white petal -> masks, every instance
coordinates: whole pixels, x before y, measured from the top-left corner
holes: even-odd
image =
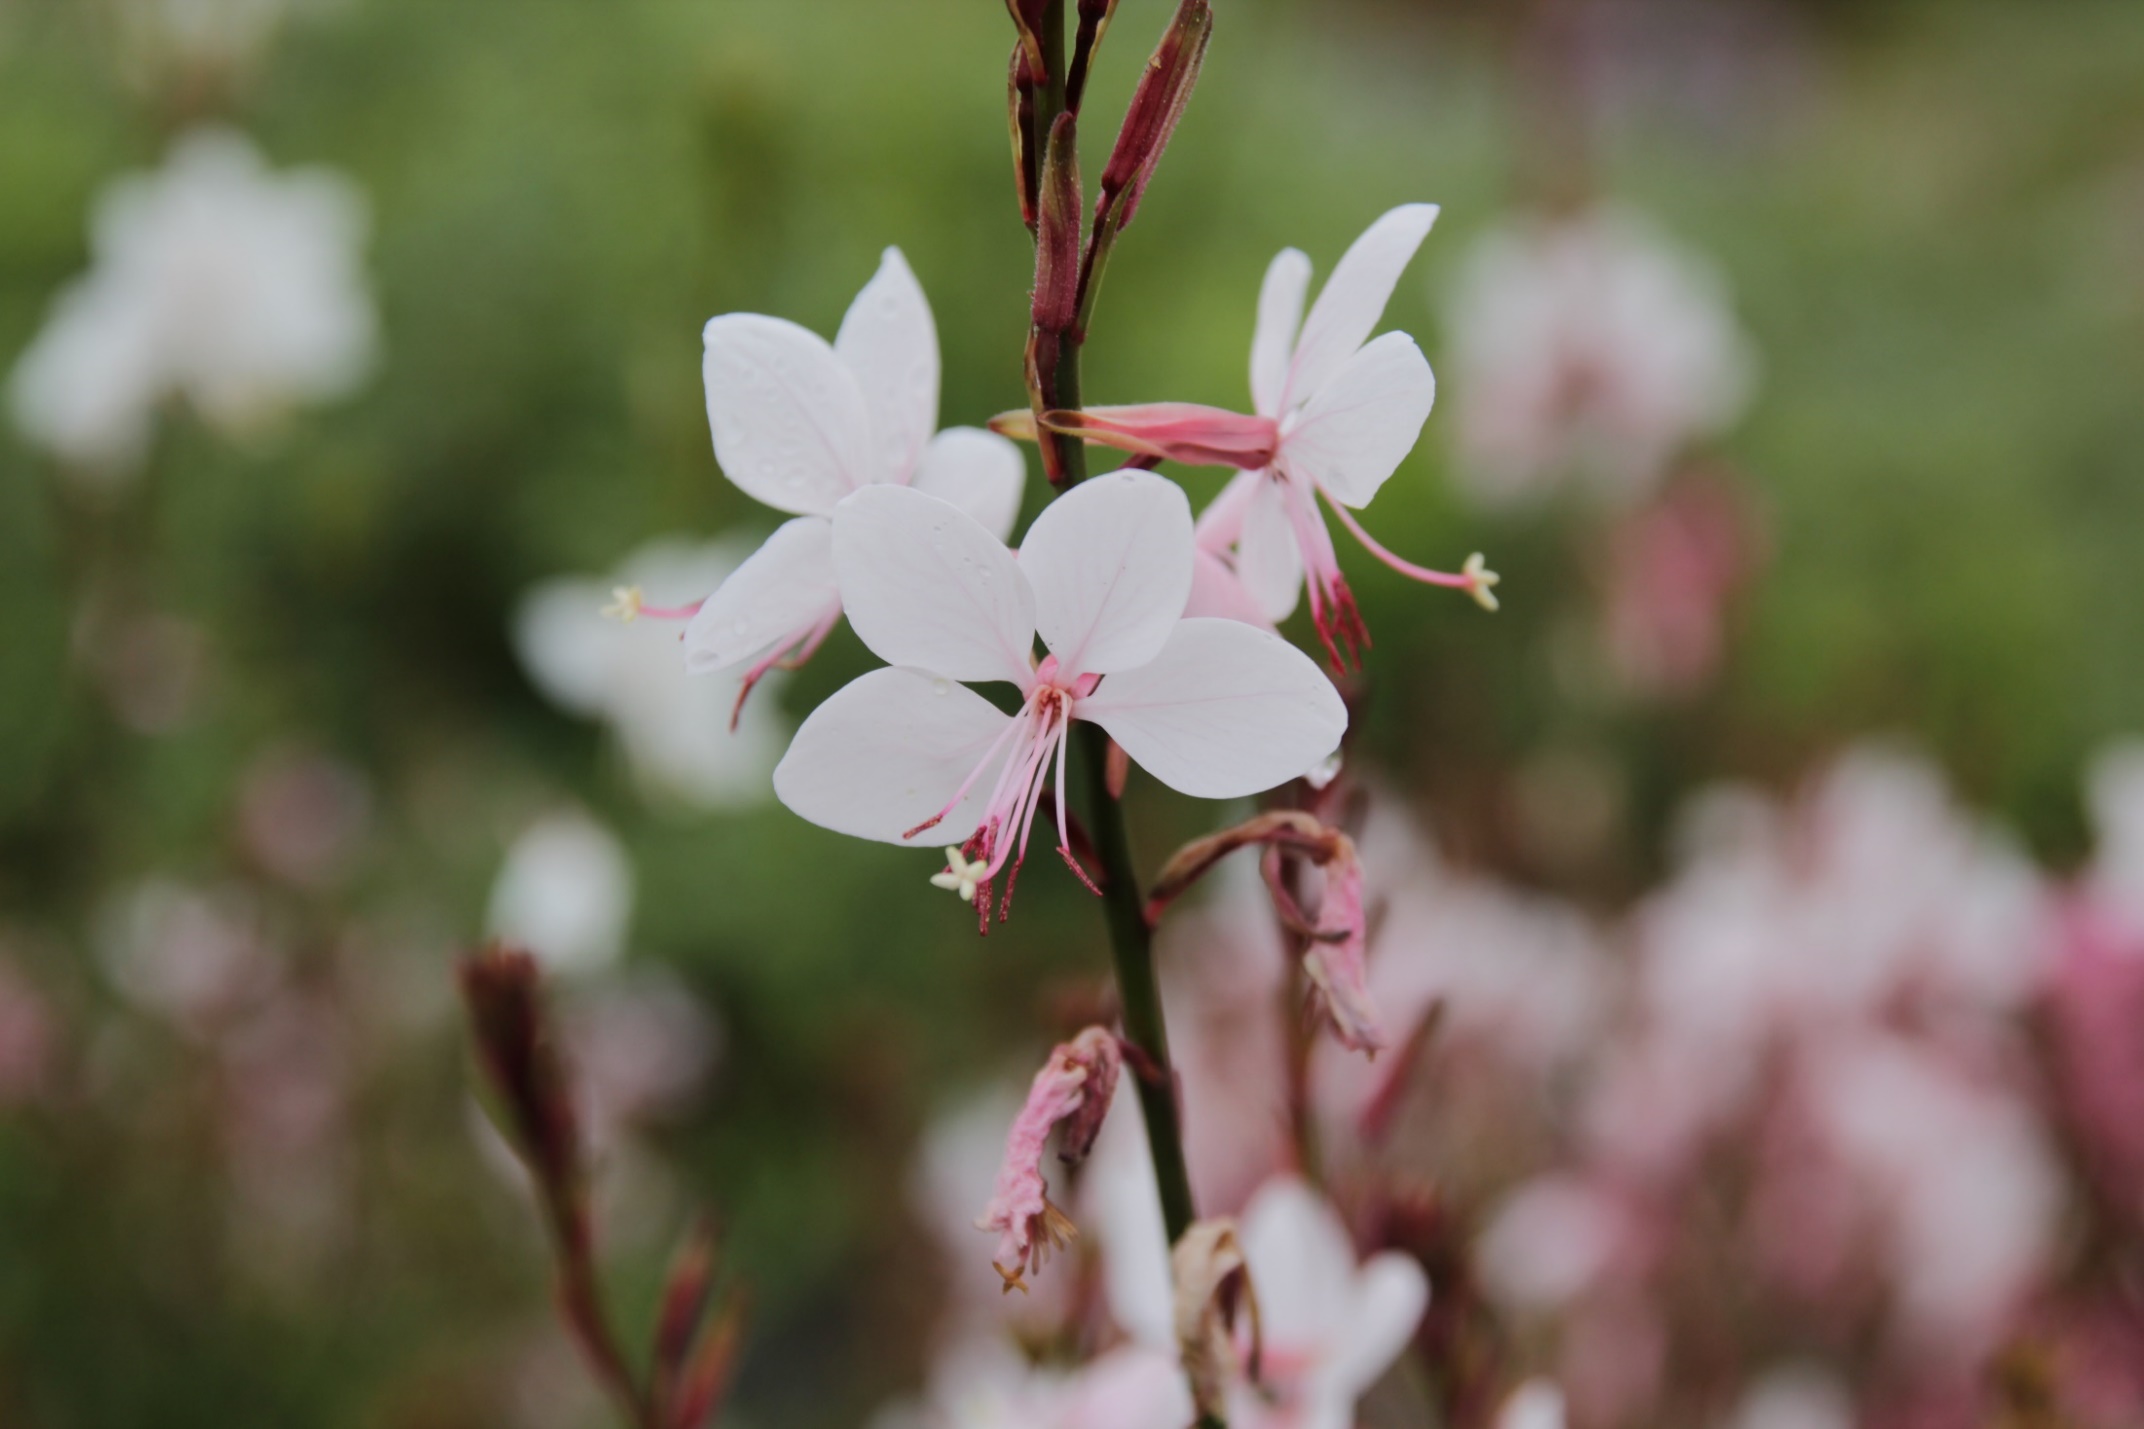
[[[954,427],[938,433],[925,450],[911,482],[913,488],[945,500],[962,509],[1002,541],[1009,536],[1018,515],[1026,479],[1026,465],[1018,446],[994,433],[970,427]]]
[[[1199,798],[1230,798],[1259,792],[1305,773],[1337,749],[1347,724],[1346,707],[1326,677],[1310,659],[1271,631],[1228,620],[1188,619],[1179,622],[1160,654],[1148,665],[1111,675],[1078,706],[1077,715],[1101,723],[1137,764],[1171,787]]]
[[[1268,267],[1261,289],[1251,355],[1250,381],[1255,413],[1270,417],[1279,417],[1296,335],[1303,318],[1304,303],[1312,270],[1308,256],[1291,247],[1279,253]]]
[[[1302,589],[1304,569],[1302,557],[1286,511],[1285,494],[1278,482],[1262,474],[1260,484],[1245,507],[1236,558],[1237,576],[1265,615],[1267,623],[1277,623],[1293,613]]]
[[[1356,1397],[1375,1383],[1410,1340],[1430,1301],[1431,1287],[1419,1263],[1404,1254],[1387,1251],[1365,1261],[1355,1282],[1349,1316],[1325,1373],[1337,1396]]]
[[[924,293],[898,248],[887,248],[877,273],[852,303],[837,334],[833,349],[855,378],[869,412],[875,465],[872,480],[904,481],[909,478],[936,428],[940,383],[940,356],[932,314]]]
[[[704,329],[703,375],[715,454],[728,478],[747,494],[772,507],[795,514],[827,515],[848,490],[873,479],[876,472],[865,400],[854,377],[823,339],[794,323],[757,314],[729,314],[712,319]]]
[[[1148,472],[1127,469],[1089,479],[1054,501],[1035,519],[1020,549],[1020,565],[1034,591],[1039,632],[1066,674],[1113,672],[1145,664],[1162,648],[1190,595],[1194,531],[1187,498],[1173,482]]]
[[[1023,685],[1032,673],[1031,655],[1035,630],[1035,599],[1011,551],[970,516],[948,502],[903,486],[881,485],[860,489],[836,508],[832,549],[843,601],[852,628],[872,651],[891,664],[924,667],[959,680],[1007,680]]]
[[[735,666],[769,651],[777,642],[807,630],[840,604],[832,552],[832,523],[824,517],[803,516],[783,524],[711,594],[687,626],[684,637],[686,667],[695,673],[707,673]]]
[[[1436,205],[1412,204],[1393,209],[1374,222],[1350,248],[1333,271],[1303,325],[1286,386],[1284,405],[1299,405],[1312,396],[1359,349],[1376,326],[1401,273],[1436,219]]]
[[[904,833],[939,811],[984,758],[1011,718],[974,692],[945,677],[910,668],[892,667],[871,671],[837,692],[807,717],[773,775],[774,790],[785,805],[809,821],[852,836],[899,844]],[[909,843],[925,848],[958,845],[976,830],[995,775],[987,770],[947,818]]]
[[[1280,1175],[1263,1184],[1242,1213],[1241,1242],[1260,1301],[1266,1334],[1275,1345],[1315,1345],[1332,1343],[1349,1330],[1354,1298],[1356,1260],[1353,1245],[1335,1210],[1302,1180]]]
[[[1410,336],[1394,331],[1377,338],[1350,358],[1301,410],[1293,428],[1284,436],[1278,460],[1291,472],[1310,479],[1348,507],[1366,506],[1414,445],[1434,402],[1435,386],[1432,370]]]

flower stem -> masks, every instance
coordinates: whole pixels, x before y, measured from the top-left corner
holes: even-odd
[[[1173,1245],[1196,1218],[1183,1148],[1176,1075],[1170,1060],[1162,1003],[1152,954],[1151,939],[1121,806],[1106,788],[1108,735],[1098,725],[1083,722],[1079,727],[1089,786],[1088,812],[1090,831],[1104,874],[1102,885],[1126,1040],[1133,1050],[1132,1063],[1169,1241]]]

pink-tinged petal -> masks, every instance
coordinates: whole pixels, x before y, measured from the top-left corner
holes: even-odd
[[[899,249],[888,247],[877,272],[849,307],[838,332],[833,349],[857,382],[870,418],[874,464],[872,480],[901,482],[910,478],[936,428],[940,391],[940,356],[934,322],[926,297]]]
[[[901,845],[904,834],[937,813],[985,758],[1012,718],[954,680],[909,668],[889,666],[864,675],[821,704],[801,726],[772,778],[776,794],[789,809],[817,825],[853,836]],[[922,842],[929,846],[960,843],[975,831],[991,782],[983,777]]]
[[[1258,487],[1245,507],[1235,560],[1237,575],[1265,615],[1266,623],[1276,624],[1292,614],[1300,596],[1304,575],[1304,563],[1288,512],[1286,494],[1278,481],[1263,473]]]
[[[1192,591],[1184,613],[1185,618],[1214,618],[1238,621],[1263,628],[1271,628],[1272,623],[1234,570],[1220,556],[1201,550],[1196,553]]]
[[[1312,769],[1336,749],[1347,726],[1347,709],[1330,682],[1311,660],[1274,633],[1232,620],[1200,619],[1180,620],[1161,652],[1150,663],[1112,675],[1077,705],[1076,716],[1100,723],[1135,762],[1173,789],[1202,798],[1242,797],[1273,787]]]
[[[1347,1323],[1335,1344],[1323,1376],[1333,1397],[1351,1401],[1373,1386],[1411,1340],[1431,1300],[1432,1288],[1420,1264],[1405,1254],[1389,1251],[1376,1254],[1363,1264],[1356,1279]]]
[[[1087,674],[1105,674],[1145,664],[1163,647],[1188,600],[1192,581],[1193,529],[1188,501],[1175,483],[1147,472],[1126,470],[1091,478],[1052,502],[1033,522],[1020,550],[1019,564],[1034,592],[1037,629],[1068,680]]]
[[[1268,268],[1261,287],[1250,364],[1250,384],[1256,413],[1277,419],[1281,414],[1288,373],[1312,272],[1310,260],[1300,251],[1289,247],[1277,255]]]
[[[1044,417],[1050,429],[1145,457],[1178,461],[1192,465],[1215,465],[1251,469],[1269,464],[1280,434],[1273,418],[1246,415],[1200,404],[1171,402],[1125,406],[1092,407],[1077,411],[1052,411]]]
[[[832,523],[824,517],[808,516],[795,518],[779,528],[706,599],[686,627],[683,639],[687,669],[705,674],[742,664],[821,622],[830,608],[839,609],[839,593],[832,556]]]
[[[1009,1129],[991,1200],[976,1223],[978,1229],[996,1233],[1000,1240],[993,1262],[1008,1289],[1025,1289],[1025,1275],[1039,1271],[1049,1254],[1077,1232],[1069,1219],[1050,1201],[1043,1165],[1047,1144],[1060,1126],[1065,1128],[1060,1140],[1062,1159],[1075,1164],[1087,1156],[1113,1097],[1121,1066],[1121,1050],[1114,1034],[1096,1025],[1057,1047],[1032,1081],[1025,1103]]]
[[[852,628],[872,651],[892,664],[918,666],[962,681],[1006,680],[1024,686],[1032,672],[1031,654],[1035,629],[1035,599],[1010,550],[976,520],[948,502],[903,486],[879,485],[861,489],[842,502],[833,520],[833,554],[843,600]]]
[[[1367,928],[1362,869],[1350,843],[1341,843],[1339,854],[1324,866],[1324,885],[1315,922],[1319,938],[1311,942],[1304,956],[1304,966],[1338,1039],[1349,1049],[1373,1055],[1389,1044],[1368,987]]]
[[[829,515],[838,500],[877,471],[865,401],[854,377],[823,339],[794,323],[757,314],[729,314],[712,319],[704,329],[703,377],[715,455],[728,479],[748,495],[776,509],[800,515]]]
[[[1283,442],[1282,464],[1292,473],[1309,479],[1345,505],[1358,508],[1367,505],[1414,445],[1434,403],[1435,385],[1430,366],[1410,336],[1395,332],[1383,335],[1355,353],[1303,407]]]
[[[1019,513],[1026,477],[1025,461],[1016,445],[993,433],[970,427],[953,427],[937,434],[927,446],[910,484],[914,489],[943,499],[965,511],[1001,541],[1008,537]]]
[[[1395,208],[1378,219],[1350,248],[1333,271],[1303,325],[1296,347],[1281,407],[1298,406],[1315,395],[1363,345],[1379,321],[1400,276],[1434,222],[1438,212],[1436,205],[1413,204]]]
[[[1242,526],[1244,509],[1266,475],[1263,471],[1238,471],[1199,514],[1195,526],[1195,539],[1199,550],[1216,554],[1227,553],[1238,541]]]

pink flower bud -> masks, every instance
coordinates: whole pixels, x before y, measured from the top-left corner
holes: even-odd
[[[1324,868],[1324,889],[1315,922],[1316,935],[1304,957],[1305,969],[1319,993],[1337,1036],[1350,1049],[1373,1054],[1387,1046],[1387,1039],[1367,988],[1366,924],[1361,866],[1350,841]]]
[[[1096,1025],[1057,1047],[1033,1080],[1025,1105],[1011,1126],[992,1198],[976,1227],[1000,1234],[994,1264],[1008,1289],[1025,1289],[1024,1275],[1039,1271],[1047,1255],[1077,1234],[1075,1225],[1049,1200],[1041,1162],[1050,1136],[1061,1124],[1060,1155],[1068,1163],[1078,1163],[1091,1148],[1113,1096],[1121,1067],[1122,1051],[1114,1034]]]

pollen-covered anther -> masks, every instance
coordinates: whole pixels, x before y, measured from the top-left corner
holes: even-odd
[[[1483,554],[1478,552],[1470,555],[1462,567],[1468,593],[1485,611],[1496,612],[1500,607],[1500,603],[1493,590],[1502,580],[1498,573],[1487,568]]]
[[[623,623],[632,623],[642,612],[645,606],[644,592],[638,585],[620,585],[613,587],[610,602],[603,607],[601,613],[604,617]]]
[[[1053,1252],[1069,1245],[1079,1234],[1076,1224],[1052,1202],[1045,1198],[1041,1210],[1029,1219],[1026,1229],[1027,1246],[1024,1258],[1009,1265],[995,1260],[991,1263],[1003,1281],[1003,1294],[1017,1289],[1024,1294],[1029,1289],[1025,1278],[1030,1274],[1039,1274]],[[978,1228],[991,1228],[979,1222]]]
[[[960,846],[949,846],[944,850],[948,867],[930,878],[932,886],[956,893],[964,903],[974,903],[979,886],[987,879],[989,869],[988,859],[980,858],[970,860],[964,857]]]

